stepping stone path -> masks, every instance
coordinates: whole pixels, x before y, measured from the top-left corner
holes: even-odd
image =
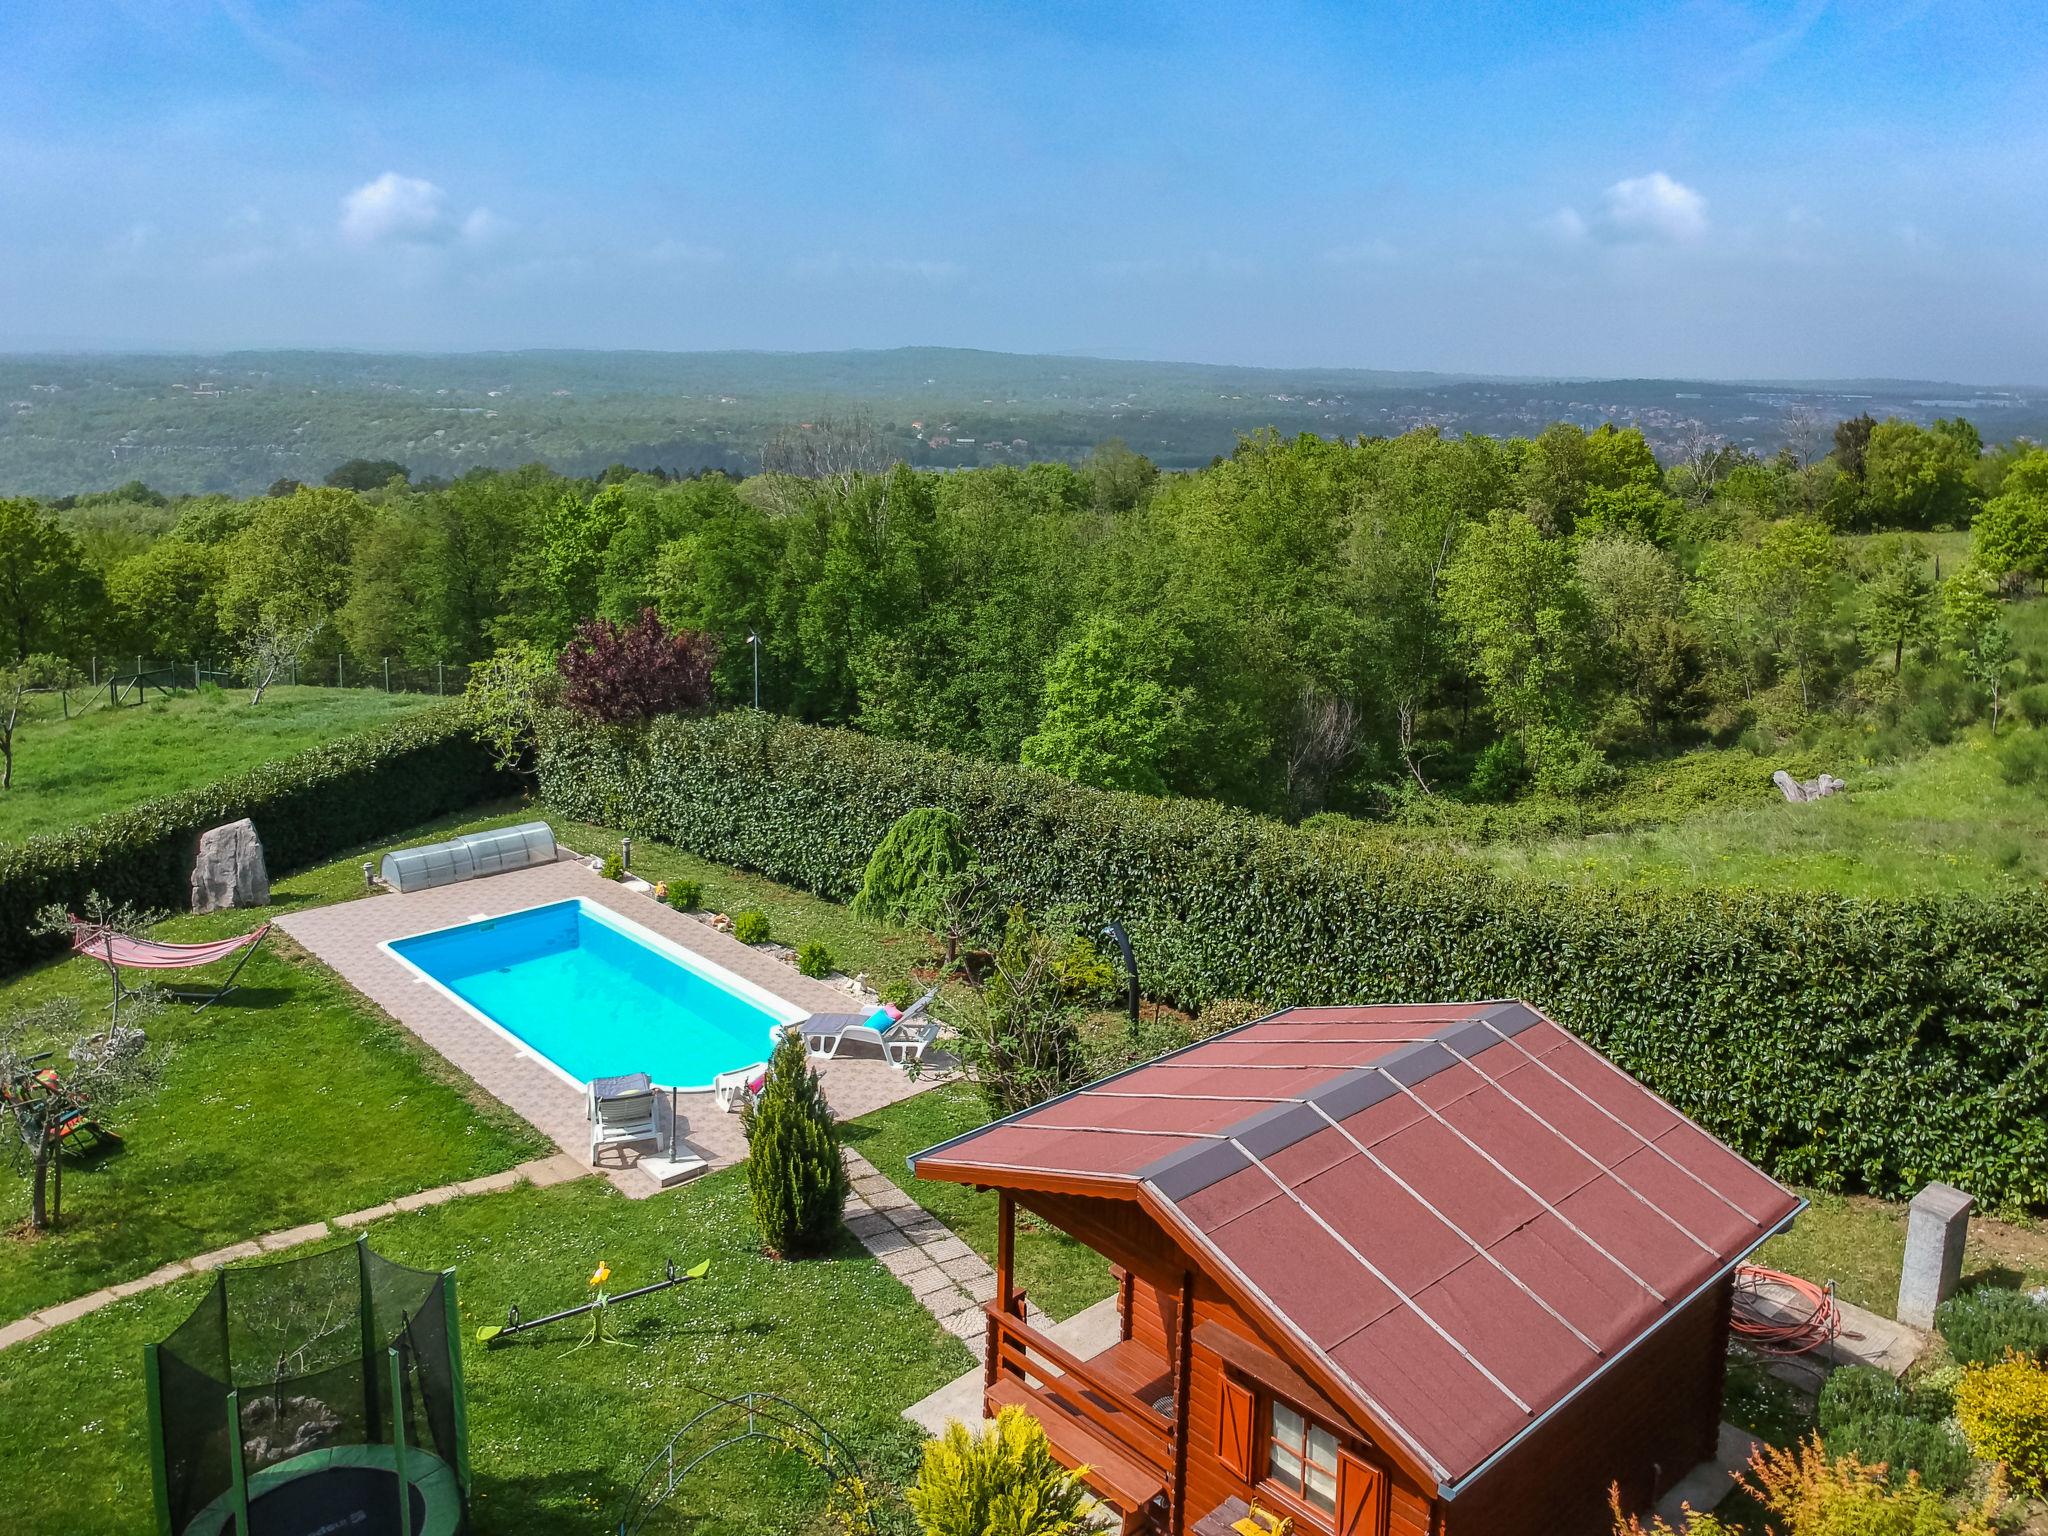
[[[846,1211],[846,1225],[888,1270],[903,1282],[949,1333],[978,1348],[986,1333],[985,1305],[995,1297],[996,1279],[993,1269],[953,1232],[856,1151],[849,1148],[843,1153],[852,1188]]]
[[[28,1340],[114,1302],[240,1260],[254,1258],[325,1238],[331,1232],[359,1228],[387,1216],[443,1203],[461,1196],[499,1192],[523,1183],[544,1187],[591,1175],[595,1171],[571,1154],[559,1153],[499,1173],[417,1192],[367,1209],[265,1235],[188,1259],[169,1263],[151,1273],[50,1307],[0,1327],[0,1350]]]

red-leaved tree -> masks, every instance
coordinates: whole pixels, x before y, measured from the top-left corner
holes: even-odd
[[[635,623],[622,627],[602,618],[584,622],[556,665],[564,681],[563,703],[583,716],[606,723],[637,721],[660,715],[701,711],[710,704],[716,648],[711,638],[698,632],[666,629],[652,609],[643,609]]]

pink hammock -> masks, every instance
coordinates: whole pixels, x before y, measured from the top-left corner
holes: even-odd
[[[199,967],[241,952],[241,958],[216,990],[208,993],[199,990],[175,991],[171,994],[187,1001],[197,1001],[201,1010],[233,990],[239,971],[272,927],[270,922],[238,937],[195,944],[178,944],[132,936],[90,925],[72,917],[72,951],[106,963],[114,985],[116,1013],[121,996],[134,994],[120,982],[120,967],[147,970],[173,970]]]

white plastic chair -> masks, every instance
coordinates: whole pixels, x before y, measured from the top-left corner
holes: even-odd
[[[588,1085],[586,1114],[591,1126],[591,1161],[596,1167],[600,1150],[606,1146],[653,1141],[658,1152],[662,1144],[657,1112],[657,1098],[648,1074],[640,1073],[594,1080]]]

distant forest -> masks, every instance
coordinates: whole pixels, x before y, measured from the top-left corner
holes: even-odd
[[[678,476],[619,467],[582,478],[539,466],[428,479],[404,461],[350,460],[311,485],[284,479],[253,497],[167,495],[139,479],[102,493],[0,501],[0,623],[15,680],[51,680],[110,653],[231,665],[246,679],[346,652],[358,677],[385,658],[432,669],[510,652],[542,670],[592,620],[632,625],[644,612],[713,640],[722,701],[751,702],[758,636],[760,702],[769,709],[1137,791],[1201,795],[1280,814],[1429,818],[1442,804],[1592,795],[1625,767],[1700,746],[1840,740],[1858,755],[1911,752],[1975,722],[2048,719],[2048,661],[2011,622],[2048,573],[2048,451],[2020,438],[1993,447],[1961,416],[1919,423],[1859,415],[1791,424],[1799,438],[1764,456],[1697,429],[1668,465],[1640,430],[1556,424],[1528,437],[1250,435],[1211,466],[1174,474],[1117,440],[1082,457],[934,473],[897,462],[885,433],[823,418],[778,439],[769,473]]]
[[[1963,413],[1995,440],[2048,436],[2048,389],[1986,389],[1899,380],[1729,384],[1670,380],[1540,381],[1336,369],[1256,369],[914,348],[820,354],[548,352],[445,355],[253,352],[207,356],[141,355],[0,356],[0,494],[60,495],[106,489],[137,478],[166,493],[254,494],[280,478],[315,480],[349,457],[397,460],[420,481],[544,462],[569,475],[595,475],[616,462],[686,474],[715,469],[739,477],[775,467],[790,438],[824,417],[861,417],[890,459],[936,469],[1081,461],[1097,442],[1116,436],[1166,469],[1196,468],[1232,451],[1241,433],[1265,428],[1330,437],[1391,436],[1429,425],[1451,434],[1532,435],[1553,422],[1639,427],[1664,463],[1682,459],[1695,432],[1768,456],[1811,425],[1865,413],[1921,423]]]

